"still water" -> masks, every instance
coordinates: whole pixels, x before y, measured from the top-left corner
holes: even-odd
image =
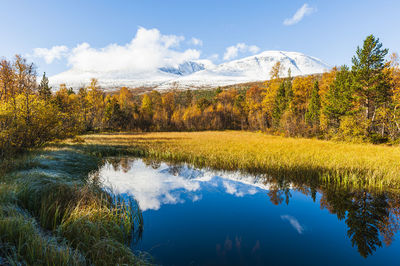
[[[127,197],[133,196],[138,202],[143,214],[144,228],[142,239],[132,248],[150,253],[155,263],[163,265],[400,265],[400,241],[397,241],[400,215],[400,196],[393,193],[374,193],[364,190],[356,190],[304,180],[276,180],[272,177],[247,175],[236,172],[220,172],[204,169],[197,169],[182,165],[175,165],[132,158],[112,159],[106,161],[99,171],[99,177],[106,186],[111,186],[115,192]]]

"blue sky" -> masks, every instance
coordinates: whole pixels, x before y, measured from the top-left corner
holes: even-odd
[[[100,0],[74,1],[41,1],[1,0],[0,55],[10,58],[17,53],[27,56],[39,66],[39,72],[46,71],[51,75],[75,66],[82,66],[82,60],[90,60],[90,55],[113,43],[117,47],[124,47],[132,41],[141,27],[146,31],[157,29],[159,41],[163,42],[163,52],[177,51],[172,56],[207,59],[217,63],[223,62],[228,49],[232,45],[230,56],[226,56],[225,60],[242,57],[266,50],[280,50],[301,52],[321,59],[331,65],[349,64],[356,48],[368,34],[375,34],[391,52],[400,52],[400,18],[400,1],[376,1],[368,0],[360,1],[300,1],[294,0],[280,1],[252,0],[242,1],[191,1],[163,0],[113,1]],[[286,24],[304,4],[306,12],[297,23]],[[72,50],[82,43],[87,43],[85,53],[71,56]],[[172,44],[165,44],[165,36],[176,36]],[[192,37],[201,40],[194,44]],[[63,47],[55,50],[50,50],[54,46]],[[36,50],[35,48],[45,48],[49,50]]]

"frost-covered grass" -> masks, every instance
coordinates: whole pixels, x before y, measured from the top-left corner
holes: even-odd
[[[207,131],[205,132],[175,132],[116,134],[99,134],[82,136],[85,142],[80,147],[94,154],[101,153],[106,149],[114,149],[115,152],[155,158],[169,161],[186,162],[199,167],[208,167],[227,170],[240,170],[253,173],[266,173],[276,177],[300,178],[311,178],[322,179],[343,184],[360,186],[400,188],[400,148],[380,145],[349,143],[298,138],[287,138],[259,133],[236,131]]]
[[[110,265],[123,264],[128,265],[145,264],[146,262],[134,255],[129,246],[134,237],[142,231],[142,220],[140,211],[134,201],[125,201],[102,189],[96,182],[96,178],[88,178],[90,173],[97,170],[100,161],[99,157],[84,154],[76,150],[66,149],[55,149],[33,153],[28,157],[15,160],[12,167],[8,166],[8,172],[0,177],[0,264],[57,265]]]

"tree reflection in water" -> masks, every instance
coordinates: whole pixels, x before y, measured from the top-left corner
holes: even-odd
[[[283,204],[284,203],[288,205],[292,196],[292,191],[297,191],[312,198],[315,203],[318,192],[321,196],[319,201],[321,209],[326,209],[332,214],[336,215],[339,220],[345,220],[347,227],[347,234],[351,241],[353,247],[357,248],[360,255],[365,258],[373,254],[373,252],[384,244],[388,247],[392,242],[395,235],[400,229],[400,194],[393,192],[354,188],[324,181],[316,180],[315,178],[293,179],[289,177],[283,178],[277,178],[261,175],[256,178],[269,187],[267,194],[271,202],[275,205]],[[133,158],[108,158],[107,163],[111,164],[115,170],[129,171],[132,165]],[[173,175],[179,174],[184,164],[169,164],[169,172]],[[146,165],[156,169],[160,167],[161,162],[148,159],[142,159]],[[223,254],[224,250],[221,246],[217,250]]]
[[[291,196],[289,191],[294,190],[300,192],[315,199],[317,191],[321,194],[320,204],[321,208],[329,210],[330,214],[335,214],[339,220],[345,220],[347,227],[347,234],[350,239],[353,246],[357,247],[359,254],[365,258],[373,253],[378,247],[382,247],[382,240],[388,247],[399,229],[400,211],[400,195],[392,192],[375,191],[364,189],[357,189],[324,182],[299,182],[299,180],[292,180],[288,179],[284,181],[268,178],[268,182],[273,184],[268,194],[270,201],[274,204],[280,204],[284,201],[288,204]]]

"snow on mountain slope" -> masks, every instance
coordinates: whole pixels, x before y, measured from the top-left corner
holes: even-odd
[[[229,85],[239,83],[266,80],[270,78],[270,72],[273,66],[279,61],[281,62],[283,76],[287,76],[288,71],[290,68],[292,76],[304,75],[322,73],[330,69],[330,66],[318,59],[313,57],[307,56],[301,53],[295,52],[271,51],[265,51],[265,52],[252,56],[241,59],[223,63],[213,68],[209,68],[192,74],[187,76],[181,77],[173,81],[167,82],[158,87],[161,88],[168,88],[172,82],[177,83],[182,87],[203,87],[211,84],[215,86]]]
[[[84,87],[90,83],[91,78],[97,78],[100,86],[104,89],[113,89],[124,86],[131,87],[156,87],[162,84],[180,77],[178,75],[159,70],[150,72],[140,73],[118,72],[89,72],[72,69],[56,75],[49,78],[50,86],[56,87],[60,84],[65,83],[68,87],[77,88]]]
[[[209,60],[201,60],[185,62],[176,67],[162,67],[153,71],[142,73],[132,73],[128,71],[120,72],[105,72],[99,73],[80,71],[72,69],[51,77],[50,82],[53,86],[57,86],[61,83],[65,83],[69,86],[76,88],[89,83],[90,79],[94,77],[98,79],[101,86],[107,89],[111,89],[123,86],[134,87],[151,87],[159,89],[167,89],[177,86],[180,88],[199,88],[220,86],[248,82],[266,80],[270,78],[269,74],[272,68],[278,61],[281,62],[282,70],[285,77],[290,68],[292,76],[304,75],[322,73],[330,69],[330,66],[318,59],[296,52],[272,51],[266,51],[259,54],[244,58],[223,63],[218,65],[213,65]]]
[[[181,64],[177,67],[163,67],[158,69],[160,70],[167,73],[171,73],[177,75],[183,76],[192,74],[192,73],[200,71],[205,69],[206,68],[205,64],[201,62],[188,61]]]

